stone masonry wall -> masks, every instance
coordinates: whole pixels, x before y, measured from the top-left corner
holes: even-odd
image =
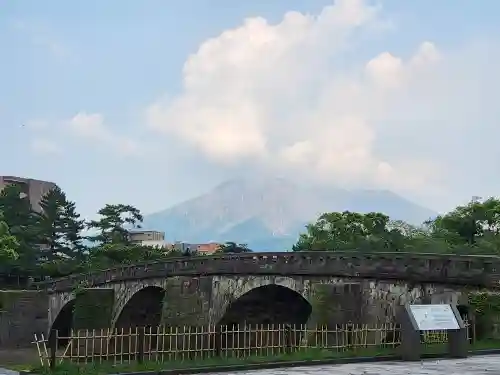
[[[209,324],[209,313],[212,290],[212,277],[201,277],[197,278],[187,277],[174,277],[167,280],[165,285],[166,293],[163,303],[162,320],[163,324],[169,326],[186,326],[191,325],[196,326]]]
[[[86,329],[112,327],[123,308],[137,292],[150,286],[165,289],[164,300],[160,301],[162,310],[161,321],[164,326],[196,326],[217,325],[224,316],[231,304],[250,291],[270,284],[284,287],[296,292],[297,296],[309,302],[312,308],[307,325],[332,325],[349,323],[360,324],[376,324],[392,322],[394,318],[396,307],[408,303],[441,303],[468,304],[468,295],[476,289],[462,286],[448,286],[425,283],[415,283],[392,281],[379,281],[367,279],[303,276],[276,276],[270,275],[242,276],[209,276],[195,277],[187,275],[164,278],[115,282],[109,283],[107,288],[87,288],[75,292],[53,293],[49,294],[41,291],[0,291],[0,346],[30,346],[35,332],[47,334],[51,324],[62,308],[76,296],[72,323],[74,329]]]
[[[310,288],[309,299],[313,309],[309,323],[330,325],[351,323],[358,324],[378,324],[394,322],[396,307],[408,303],[441,303],[466,304],[468,291],[464,288],[452,288],[444,286],[428,284],[410,284],[403,282],[394,282],[367,280],[331,279],[322,278],[310,280]]]
[[[466,303],[468,292],[467,288],[458,286],[451,287],[429,284],[415,284],[404,282],[346,278],[299,276],[205,276],[201,277],[185,276],[111,283],[108,289],[88,289],[86,309],[94,311],[108,322],[108,317],[103,310],[103,302],[107,307],[113,306],[110,327],[114,326],[123,309],[136,293],[145,288],[152,287],[164,289],[165,293],[161,306],[161,323],[168,326],[186,326],[217,325],[233,302],[254,289],[271,284],[281,286],[294,291],[311,305],[312,309],[308,324],[313,325],[321,324],[330,325],[350,323],[361,324],[378,324],[392,321],[395,313],[395,307],[408,302],[421,303]],[[62,293],[60,303],[51,295],[51,311],[49,316],[55,316],[62,303],[71,299],[71,295]],[[74,319],[75,328],[92,328],[105,323],[91,320],[86,324],[77,312]],[[76,303],[78,307],[84,301]],[[113,294],[113,305],[110,301]]]
[[[76,330],[81,329],[94,329],[107,328],[111,327],[112,316],[114,301],[114,290],[110,288],[101,288],[91,289],[88,288],[77,291],[76,296],[73,314],[73,321],[72,328]]]
[[[49,301],[47,293],[40,291],[0,291],[0,348],[15,348],[32,347],[35,333],[39,335],[46,332],[48,324],[48,303]]]
[[[312,305],[312,311],[309,321],[309,325],[330,325],[351,323],[360,324],[373,324],[388,323],[392,321],[395,315],[395,307],[407,303],[444,303],[467,304],[468,289],[461,287],[451,287],[428,284],[411,284],[404,282],[383,281],[320,277],[316,278],[307,277],[249,276],[223,276],[213,278],[213,292],[210,308],[210,324],[217,324],[231,303],[252,289],[271,284],[279,285],[292,289],[300,296],[306,299]]]
[[[151,279],[163,279],[175,276],[189,276],[250,275],[261,276],[284,275],[292,277],[299,275],[306,275],[310,277],[330,275],[346,278],[355,277],[365,279],[404,280],[408,282],[445,284],[450,283],[464,286],[471,285],[499,290],[500,272],[500,258],[492,256],[461,256],[446,254],[378,253],[365,252],[361,250],[357,252],[334,252],[328,251],[226,254],[217,254],[206,256],[172,258],[162,262],[152,262],[126,266],[100,271],[90,274],[72,275],[68,277],[36,284],[41,288],[56,292],[72,291],[75,286],[83,283],[89,287],[107,286],[112,283],[136,281]]]

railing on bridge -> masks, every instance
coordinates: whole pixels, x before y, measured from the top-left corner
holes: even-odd
[[[68,362],[122,364],[134,362],[141,362],[198,363],[216,358],[223,359],[256,360],[260,359],[274,360],[301,355],[318,359],[322,357],[369,356],[384,354],[393,354],[400,341],[399,326],[394,324],[368,325],[345,324],[334,327],[320,326],[314,327],[302,326],[258,324],[258,325],[229,326],[133,328],[129,329],[72,331],[69,337],[61,337],[55,334],[48,341],[43,337],[35,337],[35,342],[38,348],[42,366],[55,365]],[[430,331],[422,334],[422,342],[429,347],[442,347],[447,341],[447,331]],[[468,333],[471,327],[466,319],[465,323],[469,328]]]
[[[500,287],[500,257],[492,256],[477,256],[438,254],[341,252],[315,252],[258,253],[224,254],[217,255],[173,258],[164,261],[120,267],[86,274],[80,274],[37,284],[38,288],[54,291],[67,291],[79,286],[89,287],[127,280],[181,276],[236,275],[248,274],[257,275],[292,275],[350,277],[405,280],[420,282],[433,282],[496,288]]]

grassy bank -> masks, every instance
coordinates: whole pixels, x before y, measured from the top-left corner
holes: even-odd
[[[60,364],[52,371],[46,367],[33,366],[25,367],[15,366],[17,370],[29,370],[35,373],[51,375],[100,375],[133,372],[155,371],[166,370],[211,368],[216,372],[218,367],[272,363],[307,361],[316,361],[353,358],[360,357],[376,357],[397,355],[397,350],[393,348],[382,348],[378,348],[347,351],[322,350],[312,349],[285,354],[270,356],[250,356],[238,358],[234,357],[223,358],[217,357],[179,361],[169,361],[159,362],[146,360],[141,364],[134,362],[119,364],[113,364],[108,362],[87,364],[64,363]],[[470,350],[495,349],[500,349],[500,340],[479,341],[471,346]],[[423,354],[446,354],[447,349],[445,344],[423,345]]]
[[[230,357],[225,358],[217,357],[179,361],[166,361],[162,362],[150,361],[146,361],[141,364],[135,362],[119,364],[105,363],[80,364],[70,363],[64,363],[59,365],[52,371],[46,367],[36,367],[31,369],[32,372],[41,374],[74,375],[79,374],[84,375],[98,375],[118,373],[152,371],[195,368],[230,366],[282,362],[305,361],[324,360],[328,359],[360,357],[371,356],[369,357],[395,354],[395,350],[387,349],[355,351],[337,352],[339,351],[311,349],[310,350],[298,351],[293,353],[270,356],[264,356]]]

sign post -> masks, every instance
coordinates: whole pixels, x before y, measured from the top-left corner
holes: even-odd
[[[468,349],[467,330],[458,311],[454,305],[447,304],[407,305],[401,307],[398,315],[398,319],[401,326],[401,343],[400,348],[403,361],[404,360],[412,361],[421,359],[421,331],[447,331],[448,337],[448,344],[449,356],[462,358],[467,356]]]

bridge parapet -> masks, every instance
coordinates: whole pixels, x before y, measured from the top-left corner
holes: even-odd
[[[173,258],[168,260],[121,267],[85,274],[74,275],[37,284],[39,288],[47,289],[51,292],[68,291],[83,283],[86,287],[101,286],[107,284],[130,280],[139,280],[177,276],[238,275],[328,276],[335,277],[371,278],[382,280],[401,280],[420,283],[424,282],[457,285],[467,285],[492,288],[500,288],[500,257],[492,256],[445,255],[435,254],[395,253],[372,253],[315,251],[311,252],[247,253]]]

